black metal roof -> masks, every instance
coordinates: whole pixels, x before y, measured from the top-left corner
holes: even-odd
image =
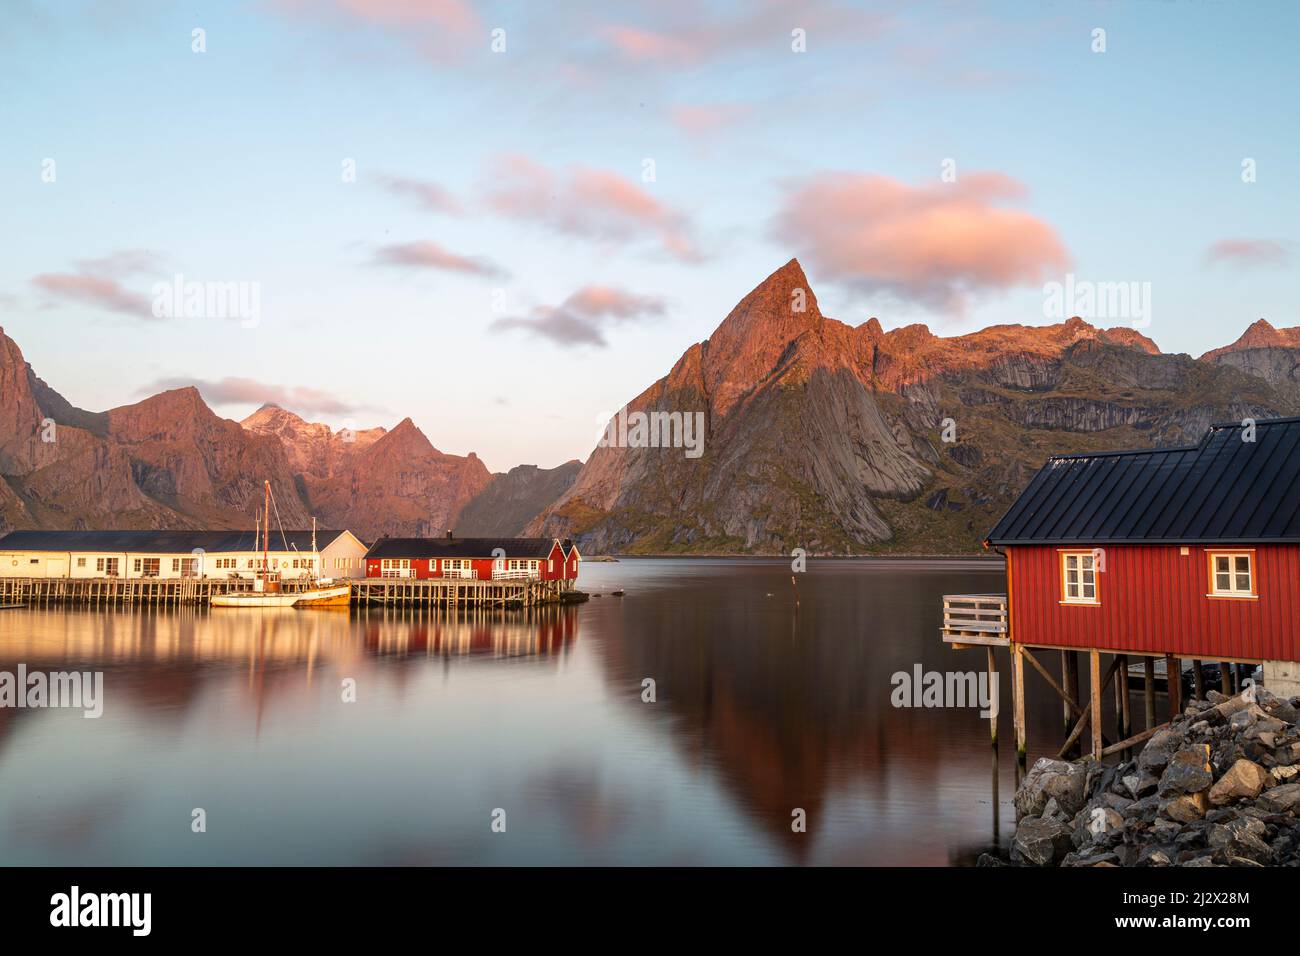
[[[393,538],[379,538],[367,553],[366,558],[425,559],[440,558],[492,559],[496,549],[501,549],[506,558],[527,559],[543,559],[548,557],[556,542],[551,538]]]
[[[987,537],[990,544],[1221,543],[1300,543],[1300,417],[1256,421],[1252,442],[1242,422],[1214,424],[1198,446],[1051,457]]]
[[[0,551],[35,551],[113,553],[192,553],[196,548],[208,553],[261,551],[262,538],[251,531],[155,531],[151,530],[49,531],[17,530],[0,538]],[[287,541],[289,551],[311,552],[312,531],[287,531],[282,534],[274,529],[270,534],[269,550],[283,552]],[[318,529],[315,533],[318,548],[323,549],[341,535],[343,531]]]

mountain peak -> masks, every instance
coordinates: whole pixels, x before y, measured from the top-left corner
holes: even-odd
[[[703,352],[702,374],[718,414],[724,414],[745,393],[771,372],[792,341],[808,333],[819,333],[826,323],[799,260],[792,258],[762,281],[737,304],[708,339]]]
[[[1201,356],[1202,359],[1213,359],[1227,353],[1256,349],[1277,348],[1300,348],[1300,327],[1277,328],[1261,317],[1251,324],[1238,339],[1229,345],[1208,352]]]

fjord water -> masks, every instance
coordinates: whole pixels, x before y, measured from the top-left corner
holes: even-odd
[[[977,709],[910,709],[891,706],[891,675],[898,671],[983,669],[983,650],[953,651],[940,639],[941,594],[1001,590],[1001,566],[958,561],[814,560],[798,579],[798,608],[787,561],[739,559],[629,559],[583,565],[580,586],[599,595],[584,605],[534,611],[455,613],[374,608],[340,611],[23,609],[0,611],[0,670],[103,670],[104,716],[86,720],[78,710],[0,708],[0,862],[7,864],[810,864],[964,865],[1011,833],[1015,770],[1008,706],[1000,719],[1003,744],[996,759]],[[1030,756],[1060,744],[1060,711],[1043,694],[1031,695]],[[806,811],[807,833],[791,831],[794,809]],[[204,810],[207,832],[192,832],[194,809]],[[643,702],[645,679],[654,680],[655,702]],[[492,832],[497,810],[504,810],[505,833]],[[347,679],[355,680],[355,702],[343,701]]]

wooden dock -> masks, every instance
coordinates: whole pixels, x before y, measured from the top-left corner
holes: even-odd
[[[0,578],[0,606],[86,605],[91,607],[129,605],[168,607],[207,605],[213,595],[253,591],[253,579],[197,577],[193,578]],[[528,607],[585,600],[586,595],[572,588],[573,581],[446,579],[394,579],[374,578],[352,580],[352,604],[411,607]],[[304,582],[286,580],[281,583],[284,591],[291,592],[311,586]]]

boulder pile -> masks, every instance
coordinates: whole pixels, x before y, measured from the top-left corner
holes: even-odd
[[[1014,798],[1018,825],[1010,847],[1011,863],[1023,865],[1100,866],[1243,866],[1300,865],[1300,698],[1282,699],[1255,685],[1235,696],[1225,696],[1211,690],[1204,701],[1194,701],[1164,729],[1150,738],[1134,760],[1109,767],[1090,759],[1071,762],[1040,758],[1023,780]],[[980,862],[995,865],[1003,861],[988,857]]]

